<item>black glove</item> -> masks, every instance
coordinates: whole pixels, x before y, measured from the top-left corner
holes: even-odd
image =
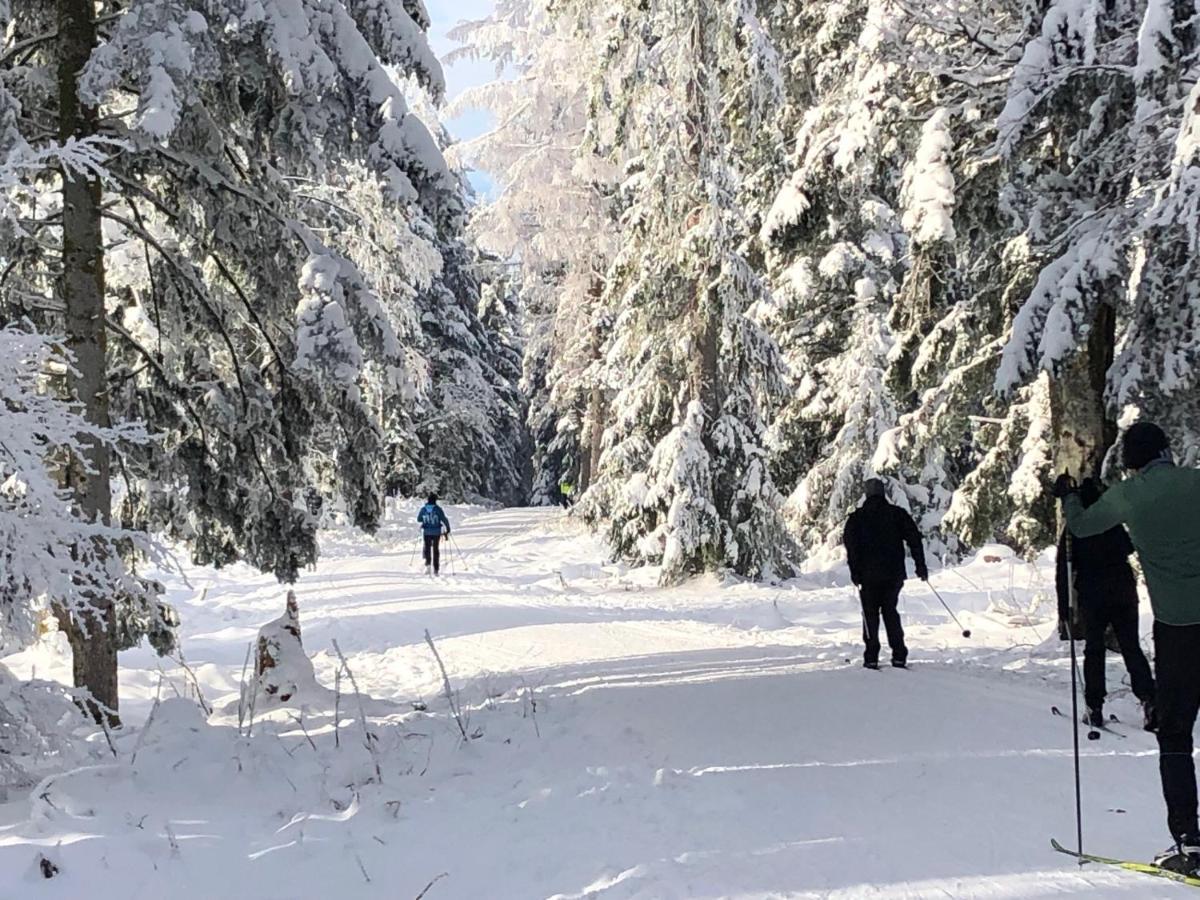
[[[928,568],[924,565],[918,565],[915,570],[918,578],[922,581],[928,581],[929,575]]]
[[[1055,498],[1060,499],[1064,498],[1077,491],[1077,486],[1073,478],[1068,473],[1062,473],[1055,481],[1052,490],[1052,494]]]

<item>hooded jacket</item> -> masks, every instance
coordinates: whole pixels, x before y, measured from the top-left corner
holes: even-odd
[[[857,585],[902,582],[907,578],[905,559],[905,543],[912,555],[918,577],[926,577],[927,571],[920,533],[914,521],[907,511],[890,503],[883,497],[874,496],[867,498],[861,507],[852,513],[847,521],[843,534],[852,581]]]

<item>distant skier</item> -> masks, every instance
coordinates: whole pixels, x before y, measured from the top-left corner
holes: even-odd
[[[450,523],[444,511],[438,504],[437,494],[430,494],[427,502],[418,512],[417,521],[422,527],[424,542],[423,556],[426,574],[440,574],[440,541],[443,535],[448,536],[451,532]]]
[[[574,485],[567,479],[563,479],[559,485],[560,504],[565,509],[569,509],[573,503]]]
[[[913,558],[917,577],[927,581],[928,575],[920,533],[909,513],[887,501],[883,481],[873,478],[864,483],[865,500],[861,507],[851,514],[845,526],[843,537],[852,581],[859,589],[863,615],[864,667],[877,670],[880,648],[879,621],[882,614],[894,668],[906,667],[908,652],[897,606],[900,592],[907,577],[904,548],[906,543]]]
[[[1114,485],[1090,507],[1085,507],[1069,474],[1060,475],[1054,486],[1054,495],[1062,499],[1068,528],[1076,537],[1092,537],[1125,523],[1141,562],[1154,615],[1156,695],[1160,773],[1173,846],[1155,859],[1156,864],[1188,874],[1200,871],[1200,828],[1197,821],[1197,793],[1192,734],[1200,703],[1200,469],[1175,467],[1165,432],[1153,423],[1139,422],[1127,429],[1122,442],[1123,463],[1133,476]]]
[[[1105,672],[1107,628],[1111,625],[1130,676],[1133,693],[1142,704],[1145,729],[1155,730],[1154,679],[1139,640],[1138,596],[1136,580],[1128,559],[1134,548],[1124,527],[1119,525],[1094,537],[1070,537],[1065,529],[1058,545],[1056,582],[1061,622],[1069,623],[1070,586],[1068,581],[1067,540],[1071,540],[1071,565],[1082,622],[1081,632],[1086,641],[1084,656],[1084,681],[1088,723],[1099,728],[1105,724],[1103,706],[1106,694]],[[1089,477],[1079,487],[1079,500],[1085,509],[1094,505],[1101,497],[1100,483]]]

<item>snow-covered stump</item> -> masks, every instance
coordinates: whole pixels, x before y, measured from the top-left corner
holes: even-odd
[[[284,612],[281,616],[265,625],[259,630],[254,671],[256,689],[259,696],[283,705],[303,697],[314,697],[318,688],[313,665],[305,651],[302,642],[298,605],[294,591],[289,591]]]

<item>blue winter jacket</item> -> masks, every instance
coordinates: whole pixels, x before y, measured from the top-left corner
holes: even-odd
[[[417,514],[417,521],[422,527],[423,535],[428,536],[434,536],[442,534],[444,529],[447,534],[450,530],[450,523],[441,507],[436,504],[426,503]]]

